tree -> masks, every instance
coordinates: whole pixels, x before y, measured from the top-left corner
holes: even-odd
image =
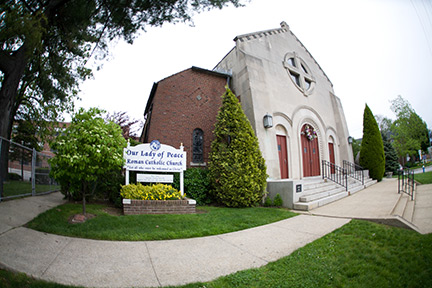
[[[259,147],[258,140],[247,118],[244,113],[238,100],[228,87],[223,97],[223,102],[218,114],[214,132],[215,138],[211,145],[211,149],[209,165],[209,174],[211,185],[213,185],[214,196],[220,203],[230,207],[246,207],[256,205],[263,197],[267,178],[265,161],[261,154]]]
[[[1,0],[0,8],[0,136],[10,140],[13,123],[16,115],[26,115],[33,123],[42,118],[41,123],[53,123],[60,120],[64,111],[69,112],[73,111],[73,102],[79,90],[79,84],[92,76],[92,72],[86,64],[93,55],[98,60],[103,59],[108,51],[108,43],[115,39],[123,39],[129,43],[133,43],[134,37],[141,31],[145,31],[146,26],[160,26],[164,23],[191,21],[193,13],[214,8],[222,8],[230,3],[237,7],[241,5],[239,0],[154,0],[150,1],[84,0],[48,0],[44,1],[26,0]],[[0,180],[4,179],[7,172],[8,143],[4,142],[0,156],[3,160],[0,169]]]
[[[60,183],[63,192],[69,195],[82,197],[83,205],[83,213],[85,216],[86,211],[85,207],[86,197],[90,196],[96,189],[98,184],[103,181],[105,177],[113,172],[119,172],[123,165],[123,148],[126,147],[126,141],[123,137],[120,127],[116,124],[110,121],[105,121],[101,116],[102,111],[92,108],[87,111],[81,109],[74,117],[70,126],[66,128],[63,134],[58,136],[54,141],[51,146],[56,152],[55,157],[50,160],[52,177]]]
[[[372,178],[381,181],[384,175],[385,169],[385,159],[383,143],[380,131],[379,130],[378,125],[368,105],[365,106],[363,121],[363,136],[360,154],[360,165],[369,170],[369,173]]]
[[[193,13],[214,8],[222,8],[230,3],[237,7],[240,0],[175,0],[171,1],[159,0],[146,1],[88,0],[53,0],[41,1],[5,0],[0,3],[0,136],[10,139],[13,120],[18,110],[22,107],[35,111],[35,115],[40,114],[55,116],[62,109],[71,108],[67,104],[77,95],[80,82],[91,77],[91,71],[86,65],[92,54],[102,59],[107,51],[109,42],[114,39],[123,39],[129,43],[133,42],[135,36],[147,26],[160,26],[166,22],[191,21]]]
[[[426,151],[429,146],[429,141],[427,125],[416,113],[409,103],[399,95],[397,98],[391,101],[392,105],[391,106],[392,111],[396,114],[397,118],[393,123],[391,129],[394,146],[399,156],[404,160],[406,155],[417,155],[419,149]]]
[[[395,174],[399,168],[398,156],[396,151],[392,144],[386,135],[382,133],[382,137],[383,141],[385,158],[385,171],[387,172],[391,172]]]
[[[125,139],[127,140],[131,139],[135,141],[138,141],[139,137],[138,138],[138,133],[142,130],[143,124],[140,120],[134,119],[130,119],[130,118],[127,114],[127,112],[114,112],[112,115],[108,114],[106,118],[106,119],[111,121],[119,125],[122,130],[122,134]]]

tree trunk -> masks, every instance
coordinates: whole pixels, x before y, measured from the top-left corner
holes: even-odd
[[[82,198],[83,206],[83,214],[85,217],[86,213],[86,196],[87,182],[83,181],[82,190],[83,190],[82,192],[83,200]]]
[[[18,106],[15,102],[18,88],[28,62],[28,50],[25,42],[18,50],[11,55],[3,51],[0,54],[0,69],[4,75],[0,90],[0,136],[6,139],[10,140],[15,113]],[[2,182],[6,179],[8,167],[8,149],[3,149],[10,146],[6,144],[2,146],[1,154],[0,181]]]

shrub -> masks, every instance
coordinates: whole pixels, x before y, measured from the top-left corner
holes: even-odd
[[[277,207],[282,207],[283,205],[283,201],[279,193],[277,194],[276,195],[273,201],[273,205]]]
[[[367,104],[364,111],[363,128],[363,137],[361,146],[360,157],[360,165],[369,170],[369,174],[371,178],[381,181],[384,175],[385,169],[385,159],[383,142],[379,128],[375,118],[372,113]]]
[[[189,198],[196,200],[198,205],[205,205],[209,204],[213,202],[210,191],[210,184],[208,174],[209,173],[208,169],[202,168],[188,168],[184,173],[184,189],[187,194]],[[180,189],[179,180],[179,173],[176,173],[175,176],[174,186],[176,189]]]
[[[170,185],[162,184],[157,184],[145,186],[140,183],[136,184],[123,185],[120,193],[122,197],[126,199],[145,200],[177,200],[182,199],[181,192],[174,188]]]
[[[22,179],[21,175],[14,173],[8,173],[8,179],[14,181],[18,181],[22,180]]]
[[[264,203],[264,207],[269,207],[273,206],[273,202],[271,198],[267,196],[265,199]]]
[[[226,93],[222,96],[223,102],[218,114],[214,132],[215,139],[211,145],[211,149],[209,165],[209,171],[210,182],[213,187],[214,196],[218,202],[229,207],[245,207],[257,205],[262,199],[265,191],[267,175],[265,161],[259,149],[258,140],[249,121],[244,113],[240,104],[236,96],[232,93],[230,89],[226,87]]]

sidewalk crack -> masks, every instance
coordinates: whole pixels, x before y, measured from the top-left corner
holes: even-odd
[[[158,276],[152,260],[151,254],[147,244],[147,242],[145,242],[145,246],[148,254],[149,256],[149,260],[154,274],[158,283],[158,286],[161,287],[162,287],[162,285]]]
[[[64,238],[67,239],[67,243],[63,246],[54,258],[47,266],[45,270],[42,272],[41,277],[45,275],[45,274],[48,270],[58,258],[60,256],[67,246],[69,246],[73,239]]]

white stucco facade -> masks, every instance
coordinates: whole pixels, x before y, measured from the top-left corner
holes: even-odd
[[[317,136],[317,141],[319,164],[323,160],[330,160],[329,143],[333,146],[335,164],[341,166],[344,159],[353,162],[352,148],[348,141],[349,134],[340,99],[334,95],[333,85],[319,65],[286,24],[282,21],[281,28],[237,36],[234,40],[236,45],[221,61],[214,70],[232,71],[232,79],[230,85],[235,94],[240,98],[242,106],[257,135],[262,153],[266,161],[268,175],[270,179],[302,179],[307,176],[304,171],[305,162],[302,153],[307,150],[302,146],[302,133],[306,124],[313,128]],[[281,166],[277,135],[283,136],[286,140],[287,165],[288,175],[282,178]],[[273,127],[264,129],[263,117],[268,113],[273,117]]]

